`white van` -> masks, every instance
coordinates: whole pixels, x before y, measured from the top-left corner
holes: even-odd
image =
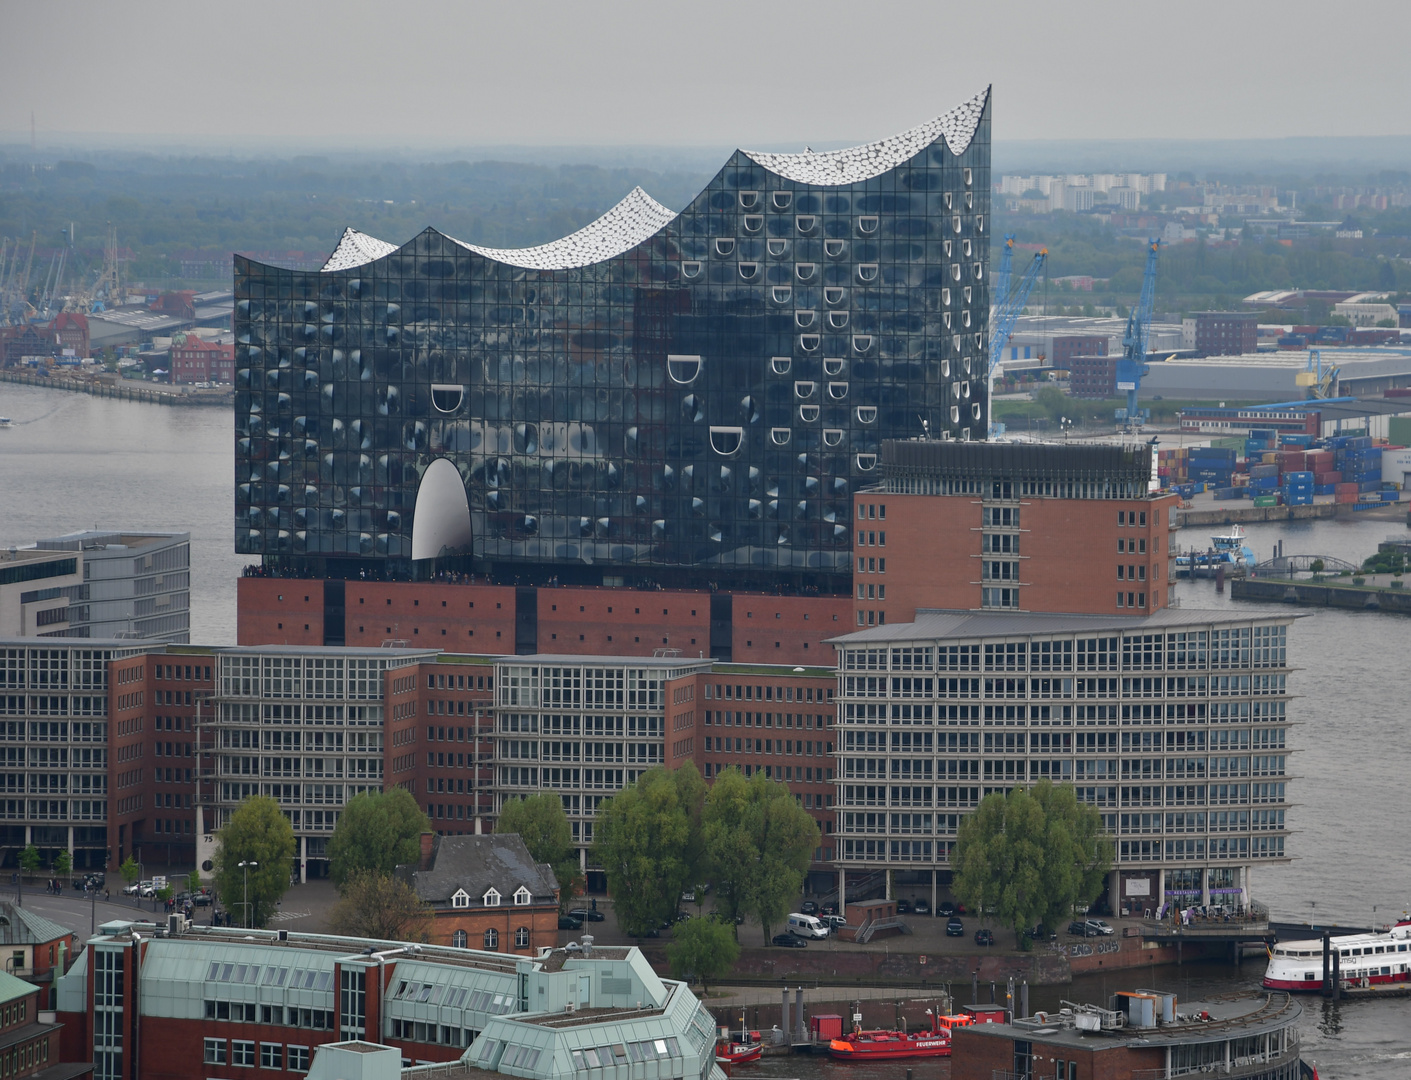
[[[798,937],[820,939],[829,937],[829,930],[817,917],[798,913],[792,913],[788,915],[787,925],[789,931]]]

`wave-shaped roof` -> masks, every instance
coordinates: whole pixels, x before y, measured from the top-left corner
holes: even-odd
[[[759,165],[784,178],[807,184],[833,186],[861,182],[879,175],[905,162],[942,137],[953,154],[961,154],[967,149],[977,129],[990,91],[987,89],[948,112],[912,129],[875,142],[837,151],[784,154],[742,151]]]
[[[606,260],[624,252],[652,237],[677,216],[676,212],[655,201],[641,187],[635,187],[625,198],[593,222],[572,234],[546,244],[522,249],[496,249],[455,241],[462,246],[495,261],[530,269],[549,270],[578,268]]]
[[[973,139],[990,93],[988,88],[954,109],[908,131],[868,144],[838,151],[785,154],[740,151],[756,163],[783,178],[812,185],[835,186],[864,181],[902,164],[942,137],[953,154],[962,154]],[[610,259],[651,238],[678,215],[655,200],[638,186],[621,201],[586,227],[550,243],[521,249],[495,249],[448,238],[468,250],[503,264],[538,270],[575,269]],[[372,262],[396,251],[397,246],[348,227],[322,270],[328,272],[349,269]]]

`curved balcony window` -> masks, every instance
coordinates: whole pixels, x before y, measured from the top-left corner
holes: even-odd
[[[745,280],[752,280],[758,275],[759,265],[757,262],[740,262],[738,266],[740,277]]]
[[[698,355],[667,355],[667,372],[672,381],[680,385],[688,385],[694,382],[699,375],[702,367],[702,358]]]
[[[723,256],[729,256],[735,251],[735,238],[717,238],[715,242],[715,249],[717,254]]]
[[[849,319],[849,313],[846,311],[830,311],[828,314],[828,324],[831,329],[838,330],[844,329],[848,325]]]
[[[792,432],[790,428],[782,427],[771,428],[770,434],[771,442],[778,446],[786,446],[790,441]]]
[[[943,312],[942,320],[945,328],[949,330],[952,324],[951,312]]]
[[[967,239],[962,242],[962,251],[964,256],[968,258],[973,256],[973,245],[971,240]]]
[[[804,334],[800,336],[800,346],[804,351],[809,352],[816,351],[819,346],[821,339],[820,334]]]
[[[796,326],[800,328],[807,328],[812,326],[816,317],[816,313],[811,310],[796,310],[795,315]]]
[[[856,455],[856,465],[859,471],[868,472],[875,470],[878,456],[874,453],[860,453]]]
[[[700,422],[705,416],[703,399],[697,395],[691,394],[682,399],[682,415],[693,422]]]
[[[773,257],[781,257],[788,251],[788,241],[784,239],[772,238],[767,240],[767,250],[769,255]]]
[[[439,412],[446,414],[454,413],[459,410],[462,404],[464,395],[464,387],[457,384],[431,384],[431,399],[433,407]]]
[[[739,204],[742,209],[749,210],[754,210],[759,203],[760,192],[751,190],[749,191],[741,190],[738,195]]]
[[[823,365],[825,374],[832,376],[838,376],[843,372],[846,361],[840,358],[824,358]]]
[[[976,281],[983,279],[983,268],[981,262],[974,262],[972,272]]]
[[[811,398],[814,394],[816,390],[816,383],[812,381],[795,381],[794,388],[796,398],[803,400]]]
[[[799,280],[804,281],[812,280],[816,272],[816,264],[812,263],[800,263],[796,265],[796,275]]]
[[[950,406],[950,422],[953,424],[959,424],[959,407],[954,405]]]
[[[760,415],[757,400],[751,395],[746,395],[741,399],[739,407],[741,417],[748,423],[752,424],[758,422]]]
[[[709,437],[712,450],[722,456],[732,456],[740,450],[743,442],[743,428],[736,426],[710,426],[709,431]]]
[[[977,215],[975,219],[977,233],[984,233],[984,219],[983,215]]]
[[[953,280],[958,282],[961,278],[961,268],[959,263],[953,263],[951,266],[951,272]]]
[[[966,380],[961,383],[961,397],[968,400],[970,396],[970,380]]]
[[[876,406],[858,406],[856,410],[857,421],[861,424],[870,424],[876,421],[878,410]]]
[[[790,301],[792,294],[792,286],[776,286],[772,288],[772,297],[775,303],[780,304],[786,304]]]
[[[852,341],[854,350],[859,353],[866,353],[871,349],[873,342],[873,337],[870,335],[854,335]]]
[[[857,218],[857,227],[860,234],[867,235],[875,234],[878,230],[879,224],[879,216],[868,215]]]
[[[786,375],[790,371],[792,362],[790,357],[773,357],[771,360],[771,368],[774,374],[779,375]]]
[[[824,243],[825,254],[832,258],[837,258],[843,255],[846,249],[846,242],[838,239],[827,239]]]
[[[968,304],[972,301],[972,286],[964,286],[963,291],[963,298],[965,303]]]
[[[948,307],[951,305],[951,295],[949,287],[942,288],[942,298],[943,306]]]
[[[820,406],[816,405],[800,405],[799,410],[800,419],[804,422],[807,423],[817,422],[820,414]]]
[[[981,416],[981,408],[980,403],[976,402],[971,404],[971,411],[972,419],[979,420]]]
[[[823,444],[827,447],[831,448],[836,447],[842,443],[845,432],[841,429],[824,429],[822,434]]]
[[[681,265],[681,273],[683,278],[688,279],[693,279],[699,276],[702,266],[702,262],[691,260],[693,261],[683,261]]]
[[[849,384],[846,382],[829,382],[828,387],[828,393],[830,398],[841,401],[847,398],[849,390]]]
[[[792,205],[793,191],[780,191],[771,192],[771,202],[775,209],[779,211],[785,211]]]
[[[953,241],[949,240],[945,240],[943,243],[943,250],[944,256],[948,259],[952,257],[953,253]]]
[[[763,215],[751,214],[743,216],[743,226],[746,232],[751,233],[758,233],[763,227]]]
[[[827,304],[831,306],[835,306],[843,303],[846,297],[846,290],[841,287],[824,287],[824,297]]]
[[[963,182],[966,187],[970,187],[973,183],[973,172],[972,168],[967,167],[963,169]]]
[[[816,226],[817,220],[815,215],[798,215],[796,218],[796,227],[799,233],[804,234],[808,234],[812,232]]]
[[[863,282],[871,283],[877,280],[879,275],[879,269],[878,264],[873,263],[858,264],[857,272],[858,279]]]
[[[971,324],[971,313],[968,308],[961,313],[962,317],[962,325],[968,328]]]
[[[950,362],[948,358],[941,361],[941,374],[943,378],[950,378]]]

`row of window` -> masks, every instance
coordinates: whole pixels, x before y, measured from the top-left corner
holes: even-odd
[[[255,1068],[257,1064],[262,1069],[308,1072],[312,1055],[310,1047],[290,1044],[257,1042],[253,1040],[230,1040],[213,1037],[204,1037],[204,1064]]]
[[[496,951],[500,946],[500,931],[495,928],[487,928],[481,937],[481,947],[486,951]],[[519,949],[529,948],[530,943],[530,928],[525,926],[521,926],[514,929],[514,948]],[[452,946],[458,948],[470,948],[468,932],[462,929],[456,929],[452,935]],[[453,902],[453,906],[467,906],[458,905]]]

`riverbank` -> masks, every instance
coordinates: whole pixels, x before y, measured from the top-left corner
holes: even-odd
[[[1317,607],[1328,607],[1402,614],[1411,614],[1411,590],[1376,584],[1354,585],[1344,579],[1334,583],[1245,578],[1232,580],[1230,584],[1232,599],[1270,603],[1281,603]]]
[[[89,378],[69,378],[42,376],[26,372],[5,370],[0,372],[0,382],[5,382],[85,394],[92,396],[175,406],[216,406],[227,408],[233,404],[233,389],[202,389],[183,387],[162,387],[150,384],[134,383],[114,376]]]

